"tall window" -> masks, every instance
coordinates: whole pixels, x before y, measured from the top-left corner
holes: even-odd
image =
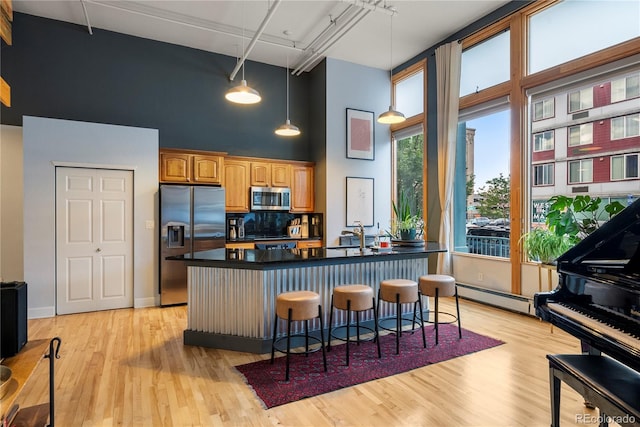
[[[410,201],[415,210],[414,213],[422,213],[423,201],[423,185],[424,181],[423,177],[424,165],[423,161],[424,145],[424,136],[421,125],[419,125],[399,131],[393,133],[396,177],[396,195],[403,193],[409,196]]]
[[[410,76],[399,81],[395,85],[395,90],[396,106],[397,110],[403,113],[407,117],[412,117],[423,112],[424,108],[424,74],[423,70],[419,70],[417,73],[410,75]]]
[[[611,180],[617,180],[639,178],[639,171],[638,154],[626,154],[628,155],[611,156]]]
[[[640,135],[640,113],[621,117],[611,118],[611,139],[613,140],[627,138]]]
[[[611,81],[611,103],[618,102],[638,97],[640,96],[640,74],[635,75]]]
[[[587,88],[581,90],[569,93],[569,111],[570,113],[579,111],[589,109],[593,107],[593,93],[592,88]]]
[[[640,27],[637,22],[640,15],[640,2],[634,1],[596,1],[566,0],[555,4],[537,13],[529,18],[528,53],[529,74],[532,74],[631,39],[640,36]]]
[[[551,98],[536,102],[533,107],[534,115],[533,120],[536,121],[545,119],[553,117],[555,114],[555,98]]]
[[[463,51],[462,55],[461,70],[460,95],[461,97],[487,88],[509,80],[510,76],[510,67],[509,57],[510,59],[509,31],[505,31]]]
[[[568,146],[577,146],[581,145],[592,144],[593,140],[593,128],[592,123],[589,123],[581,125],[573,126],[569,127],[569,137]]]
[[[535,134],[534,135],[534,152],[538,152],[542,151],[553,150],[554,148],[554,131],[547,131]]]
[[[589,183],[593,181],[593,159],[585,159],[581,160],[573,161],[569,162],[569,184],[584,183]]]

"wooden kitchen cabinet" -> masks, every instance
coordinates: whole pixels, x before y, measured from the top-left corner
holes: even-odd
[[[194,155],[192,158],[193,172],[193,181],[197,183],[218,184],[222,184],[222,170],[224,162],[224,158],[221,156],[199,155]]]
[[[283,163],[260,161],[251,161],[251,186],[270,187],[290,187],[291,177],[291,164]]]
[[[208,184],[222,184],[222,171],[224,160],[222,153],[214,153],[168,149],[164,149],[159,152],[160,170],[160,182],[177,183]]]
[[[297,241],[296,246],[298,248],[321,248],[322,246],[322,241],[320,240],[301,240]]]
[[[313,166],[309,165],[308,166],[295,164],[291,166],[291,213],[312,212],[314,211],[314,170]]]
[[[226,212],[249,212],[250,163],[244,160],[235,159],[231,157],[226,157],[223,168],[224,172],[224,177],[223,184],[225,188]]]
[[[276,187],[291,187],[291,165],[282,163],[273,163],[271,166],[271,186]]]
[[[266,162],[257,162],[251,161],[251,174],[250,185],[252,186],[267,187],[271,185],[271,174],[272,168],[270,163]]]

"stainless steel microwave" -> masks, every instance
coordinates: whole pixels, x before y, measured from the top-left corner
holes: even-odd
[[[289,211],[291,207],[291,193],[289,188],[267,187],[251,187],[250,192],[251,210],[268,210]]]

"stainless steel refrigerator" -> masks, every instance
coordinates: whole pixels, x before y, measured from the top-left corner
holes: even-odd
[[[169,185],[161,185],[159,197],[160,213],[160,286],[161,306],[187,303],[187,268],[185,262],[166,260],[166,257],[196,252],[210,249],[221,248],[225,247],[225,197],[224,188],[207,186]]]

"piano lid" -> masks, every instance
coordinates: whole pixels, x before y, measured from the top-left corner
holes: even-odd
[[[593,271],[617,271],[634,274],[640,274],[640,198],[627,207],[558,258],[557,263],[558,271],[586,272]]]

